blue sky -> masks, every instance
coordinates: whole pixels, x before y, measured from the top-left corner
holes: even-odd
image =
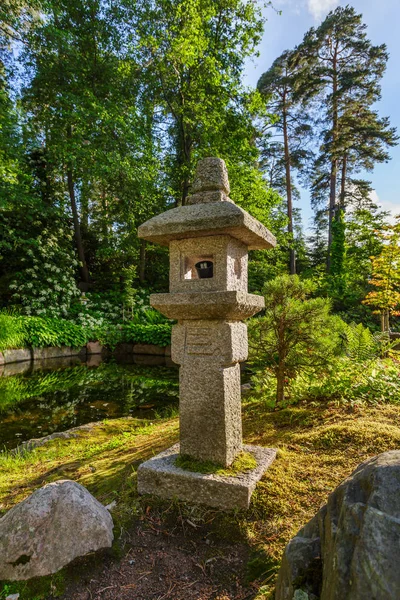
[[[377,107],[381,116],[389,116],[392,126],[397,127],[400,132],[400,0],[353,0],[352,2],[340,0],[272,0],[276,9],[283,12],[280,16],[270,8],[264,9],[267,20],[264,36],[259,48],[260,56],[247,64],[244,82],[248,85],[255,86],[261,74],[269,68],[274,60],[283,50],[292,48],[301,41],[305,32],[312,26],[317,26],[332,9],[350,4],[355,10],[363,15],[363,20],[367,27],[368,38],[376,45],[386,43],[390,57],[385,75],[382,80],[382,98]],[[366,175],[373,185],[375,198],[385,210],[389,210],[393,214],[400,214],[400,146],[391,149],[392,160],[388,163],[376,166],[373,172]],[[312,214],[309,204],[309,195],[303,191],[301,202],[304,223],[307,228]]]

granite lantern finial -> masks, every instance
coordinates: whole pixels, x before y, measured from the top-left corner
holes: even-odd
[[[188,205],[170,210],[149,220],[139,228],[139,237],[168,246],[170,250],[170,290],[168,294],[153,294],[150,299],[151,305],[165,315],[179,322],[172,329],[172,358],[180,367],[180,453],[194,459],[213,462],[228,467],[242,450],[240,363],[247,359],[247,326],[241,321],[264,308],[264,298],[247,293],[248,250],[268,248],[275,246],[275,239],[263,225],[229,199],[229,179],[224,161],[217,158],[205,158],[198,163]],[[273,449],[249,448],[258,455],[258,465],[248,483],[235,485],[232,477],[227,491],[223,481],[210,480],[205,476],[190,477],[187,472],[173,466],[175,448],[141,465],[138,472],[138,488],[140,493],[150,492],[169,497],[174,496],[227,508],[235,506],[247,506],[255,484],[275,455]]]
[[[191,194],[187,200],[187,205],[223,201],[231,201],[228,196],[230,192],[230,188],[227,169],[224,160],[211,157],[200,160],[197,166],[193,182],[191,188]]]

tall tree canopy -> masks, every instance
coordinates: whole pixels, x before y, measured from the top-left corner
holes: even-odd
[[[338,223],[334,230],[340,238],[342,218],[339,211],[344,211],[355,194],[368,200],[368,183],[353,176],[363,170],[372,170],[376,163],[389,160],[388,147],[396,143],[396,135],[387,118],[380,118],[372,106],[381,97],[380,81],[385,70],[388,56],[385,44],[374,46],[367,37],[366,26],[362,21],[362,15],[356,13],[352,6],[338,7],[330,13],[318,28],[312,28],[306,33],[300,50],[309,62],[309,86],[320,93],[323,110],[319,111],[317,120],[320,126],[321,147],[315,161],[312,185],[312,198],[316,207],[328,197],[328,243],[327,260],[328,272],[331,267],[331,254],[333,239],[333,222],[337,214]]]
[[[275,119],[267,125],[267,130],[278,131],[281,135],[281,139],[271,141],[271,137],[265,137],[261,154],[264,161],[263,169],[275,170],[275,180],[270,183],[275,184],[286,196],[289,242],[289,269],[291,274],[296,274],[296,260],[294,239],[293,198],[297,191],[293,181],[292,169],[302,170],[311,157],[306,145],[311,133],[310,118],[303,106],[310,97],[310,93],[304,86],[307,75],[307,67],[302,60],[301,52],[295,51],[286,51],[276,59],[271,68],[261,76],[258,82],[258,88],[266,98],[268,110],[275,115]]]

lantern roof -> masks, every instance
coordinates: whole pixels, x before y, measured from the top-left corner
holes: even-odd
[[[138,229],[138,237],[167,247],[172,240],[219,235],[229,235],[239,240],[247,246],[249,250],[256,249],[266,249],[274,247],[276,243],[275,238],[263,224],[233,202],[227,195],[229,191],[229,183],[226,167],[223,160],[215,158],[206,158],[199,162],[192,187],[193,195],[188,197],[188,205],[168,210],[152,218],[141,225]]]

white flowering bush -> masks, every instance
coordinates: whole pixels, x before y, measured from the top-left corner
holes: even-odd
[[[96,330],[96,329],[132,321],[136,323],[147,324],[165,322],[166,319],[149,305],[149,291],[142,289],[137,289],[132,291],[128,305],[125,301],[125,295],[119,291],[95,292],[89,292],[74,300],[68,313],[68,318],[90,330]]]
[[[81,294],[75,280],[78,265],[78,261],[74,258],[71,244],[71,250],[60,246],[58,238],[65,239],[65,232],[61,230],[50,233],[45,229],[35,240],[31,240],[21,261],[23,266],[21,270],[16,273],[9,287],[12,292],[12,302],[20,307],[22,314],[49,317],[67,317],[72,301]]]
[[[82,293],[80,297],[73,302],[68,313],[68,317],[76,323],[89,330],[94,330],[106,326],[107,324],[112,325],[117,324],[122,322],[124,318],[124,309],[121,295],[117,292],[107,292],[101,293],[90,292],[86,293]]]

